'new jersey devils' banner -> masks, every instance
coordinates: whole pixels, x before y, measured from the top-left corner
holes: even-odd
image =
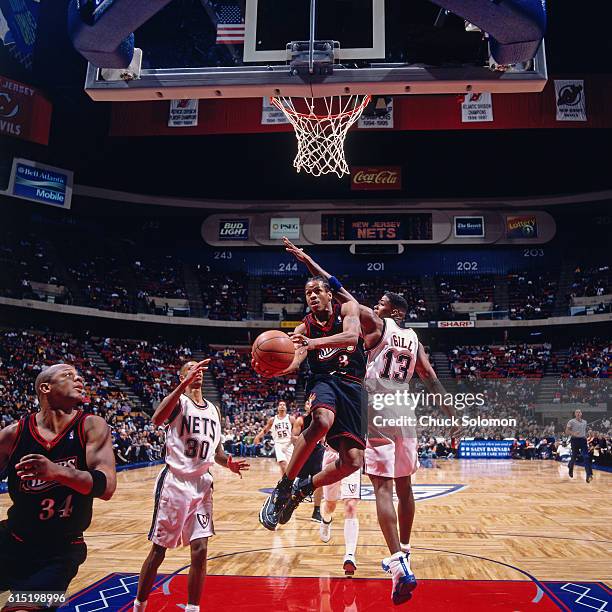
[[[52,105],[39,91],[28,85],[0,76],[0,135],[7,136],[12,136],[40,144],[48,145]]]

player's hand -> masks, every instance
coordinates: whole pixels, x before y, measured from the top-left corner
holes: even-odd
[[[182,382],[183,386],[189,386],[193,382],[194,382],[199,375],[204,373],[208,369],[208,365],[209,365],[211,361],[210,357],[199,362],[190,368],[184,378]]]
[[[252,358],[251,362],[251,366],[255,371],[257,373],[261,376],[265,378],[271,378],[279,375],[271,370],[267,369],[264,365]]]
[[[22,457],[21,460],[15,467],[18,477],[22,480],[30,480],[53,481],[57,479],[60,474],[61,467],[44,456],[39,454],[29,454]]]
[[[308,350],[312,350],[315,348],[312,343],[311,339],[307,337],[302,334],[291,332],[289,335],[296,349],[297,350],[302,348],[306,348]]]
[[[241,460],[235,461],[233,460],[231,455],[228,455],[227,464],[228,469],[234,473],[238,474],[242,479],[242,475],[241,471],[249,471],[250,465],[245,460]]]
[[[291,254],[299,261],[303,263],[310,261],[310,258],[303,250],[292,243],[286,236],[282,238],[286,251]]]

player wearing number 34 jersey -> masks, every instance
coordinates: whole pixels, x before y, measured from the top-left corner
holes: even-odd
[[[87,414],[77,408],[83,399],[84,381],[72,365],[56,364],[40,371],[34,384],[40,407],[39,411],[23,417],[20,421],[0,431],[0,480],[4,472],[8,477],[8,491],[13,505],[9,508],[7,521],[0,522],[0,592],[65,592],[88,554],[83,534],[91,523],[94,498],[110,499],[116,488],[115,466],[109,427],[101,417]],[[40,603],[8,603],[3,611],[20,610],[57,609]]]

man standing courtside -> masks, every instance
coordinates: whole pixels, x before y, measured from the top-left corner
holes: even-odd
[[[57,609],[53,605],[48,606],[22,599],[21,594],[33,593],[65,592],[88,555],[82,533],[91,525],[93,498],[111,499],[116,487],[116,473],[109,426],[101,417],[85,413],[78,408],[83,399],[84,382],[73,366],[61,363],[43,369],[35,380],[35,389],[40,405],[39,411],[28,415],[0,432],[0,474],[6,472],[12,505],[9,509],[7,521],[0,523],[0,592],[10,590],[20,601],[9,602],[2,611]]]
[[[575,418],[569,420],[566,426],[565,434],[571,436],[570,440],[572,453],[568,466],[569,476],[573,478],[574,465],[579,454],[582,454],[583,461],[586,473],[586,482],[589,483],[593,480],[593,475],[590,456],[588,450],[586,435],[587,429],[587,422],[582,417],[582,411],[578,409],[574,412]]]

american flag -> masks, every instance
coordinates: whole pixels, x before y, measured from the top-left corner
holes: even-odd
[[[239,6],[233,5],[224,5],[220,7],[218,14],[216,44],[240,45],[244,44],[245,26]]]

